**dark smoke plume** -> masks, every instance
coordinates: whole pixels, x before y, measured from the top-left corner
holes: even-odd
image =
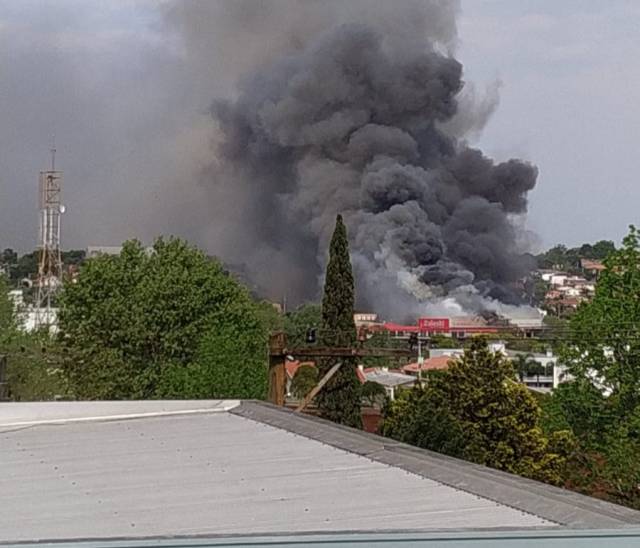
[[[277,51],[279,55],[244,75],[234,99],[216,101],[211,109],[219,128],[216,162],[208,174],[218,192],[228,197],[218,221],[228,229],[226,252],[245,262],[254,278],[273,291],[272,297],[298,301],[316,296],[325,259],[326,244],[337,213],[342,213],[349,227],[360,304],[394,318],[413,312],[463,312],[499,308],[501,303],[519,304],[512,284],[529,269],[518,246],[518,230],[513,218],[526,212],[527,194],[536,184],[537,168],[516,159],[497,164],[464,142],[466,131],[478,131],[479,119],[487,118],[493,108],[485,105],[480,113],[459,108],[464,96],[461,64],[451,55],[456,38],[449,5],[438,2],[389,2],[401,15],[423,14],[411,27],[394,25],[388,9],[371,10],[361,23],[339,24],[340,3],[306,3],[306,9],[318,9],[324,19],[317,29]],[[244,3],[243,19],[253,11],[249,4]],[[266,4],[258,2],[255,9],[264,9]]]

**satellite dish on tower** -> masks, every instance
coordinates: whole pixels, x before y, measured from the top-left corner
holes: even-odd
[[[66,210],[66,206],[64,205],[60,205],[59,210],[60,213],[63,214],[64,214]]]

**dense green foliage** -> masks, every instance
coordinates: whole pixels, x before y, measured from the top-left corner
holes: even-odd
[[[61,369],[64,357],[62,348],[46,333],[26,333],[15,330],[10,337],[0,344],[0,354],[7,353],[7,375],[8,397],[10,401],[38,401],[58,399],[66,399],[72,396],[68,385]]]
[[[476,339],[462,357],[452,361],[448,370],[431,372],[424,387],[415,389],[387,406],[382,427],[383,434],[411,444],[463,458],[484,465],[555,484],[561,484],[570,437],[567,432],[558,432],[549,437],[544,435],[540,425],[540,409],[535,399],[524,386],[516,382],[515,372],[510,362],[499,354],[490,352],[484,340]]]
[[[407,349],[407,341],[393,337],[387,332],[377,332],[369,335],[362,345],[365,348],[400,348]],[[366,367],[387,367],[391,369],[399,368],[407,363],[406,357],[400,357],[396,358],[388,357],[365,357],[358,361]]]
[[[0,342],[9,335],[15,326],[15,322],[13,304],[10,300],[8,295],[9,289],[9,285],[7,279],[4,275],[0,274]]]
[[[18,258],[18,253],[10,248],[5,248],[0,254],[0,265],[8,266],[13,265],[17,262]]]
[[[430,392],[423,387],[417,386],[411,390],[399,390],[395,401],[389,401],[383,411],[384,418],[379,431],[384,435],[423,448],[432,450],[456,457],[464,458],[465,440],[460,422],[456,420],[448,406],[443,406],[430,397]],[[436,376],[436,373],[428,373],[429,377]]]
[[[571,319],[561,358],[573,380],[560,386],[545,405],[545,422],[547,429],[570,428],[580,442],[580,456],[573,463],[571,486],[590,493],[640,508],[640,437],[640,234],[632,227],[622,247],[605,260],[606,269],[600,274],[593,300],[582,305]]]
[[[521,381],[526,377],[534,375],[544,375],[547,371],[545,367],[533,358],[532,354],[528,353],[523,354],[518,354],[512,361],[518,376]]]
[[[557,269],[572,272],[578,272],[580,268],[580,259],[604,260],[607,256],[615,250],[615,246],[612,241],[602,240],[592,244],[584,244],[578,247],[570,248],[560,244],[537,256],[538,268]]]
[[[361,393],[362,401],[363,403],[372,407],[382,407],[386,404],[387,398],[385,387],[378,383],[371,381],[366,381],[362,386]]]
[[[315,328],[319,329],[322,324],[322,310],[321,305],[313,303],[308,303],[300,306],[293,311],[286,314],[284,320],[284,329],[287,336],[287,345],[292,348],[306,346],[306,334],[308,329]]]
[[[136,241],[126,242],[120,256],[102,255],[85,262],[82,266],[76,283],[67,284],[60,298],[60,337],[69,356],[64,362],[64,371],[76,397],[90,399],[150,398],[159,397],[262,397],[266,389],[266,330],[246,290],[224,272],[219,263],[177,239],[158,239],[149,252]]]
[[[7,248],[0,252],[0,266],[6,271],[12,286],[18,286],[23,279],[28,278],[33,280],[36,276],[38,271],[38,251],[33,251],[19,256],[17,252],[10,248]],[[86,253],[84,250],[70,250],[61,252],[61,258],[64,266],[75,265],[79,265],[84,261]]]
[[[353,316],[354,310],[354,280],[352,272],[346,228],[340,215],[338,215],[329,250],[329,260],[326,273],[322,310],[322,321],[320,335],[322,344],[332,347],[349,346],[355,343],[356,333]],[[326,385],[315,399],[322,416],[332,421],[356,427],[362,427],[360,403],[361,386],[356,373],[357,362],[350,358],[345,358],[342,366]],[[331,368],[335,361],[327,359],[318,364],[321,377]]]
[[[284,329],[284,317],[280,311],[269,301],[262,300],[256,303],[256,312],[261,323],[269,333],[281,331]]]
[[[302,399],[315,387],[319,380],[317,368],[309,364],[303,364],[297,370],[292,380],[291,388],[291,392],[294,397],[300,400]]]
[[[6,380],[7,384],[7,396],[9,400],[18,401],[46,400],[66,396],[68,392],[66,384],[60,370],[61,354],[59,346],[48,335],[41,333],[24,333],[19,330],[13,304],[8,297],[9,284],[6,278],[0,275],[0,355],[6,356],[7,362]]]

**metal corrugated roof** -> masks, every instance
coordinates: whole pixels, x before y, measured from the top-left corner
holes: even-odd
[[[377,368],[370,370],[365,370],[364,374],[367,381],[375,382],[384,386],[391,387],[401,386],[404,385],[416,383],[416,378],[412,376],[404,374],[400,372],[385,370]]]
[[[575,495],[562,498],[552,488],[419,450],[405,451],[407,446],[259,403],[213,402],[139,402],[64,404],[50,409],[55,422],[35,423],[48,420],[43,407],[8,404],[0,405],[0,417],[11,406],[11,415],[0,428],[0,541],[199,535],[243,535],[347,531],[415,531],[549,528],[592,520],[593,526],[633,524],[638,513]]]

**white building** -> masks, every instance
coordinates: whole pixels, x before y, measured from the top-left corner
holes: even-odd
[[[376,323],[378,319],[378,315],[376,313],[364,312],[356,312],[353,316],[356,327],[369,326]]]
[[[25,305],[23,291],[20,289],[9,291],[8,296],[13,303],[18,328],[23,331],[28,332],[35,331],[38,312],[32,305]],[[48,312],[45,310],[38,311],[46,324],[50,325],[50,331],[53,335],[58,331],[57,323],[58,319],[58,308],[52,308]]]
[[[550,391],[556,388],[562,382],[568,380],[565,376],[566,367],[558,364],[558,358],[550,351],[544,353],[532,353],[517,351],[507,351],[507,355],[511,360],[515,360],[519,355],[527,355],[540,364],[544,369],[544,374],[531,374],[524,377],[522,382],[528,387],[545,391]]]
[[[564,286],[566,282],[566,281],[570,276],[566,274],[555,274],[550,276],[549,281],[550,285],[554,287]]]
[[[387,395],[391,400],[395,400],[395,392],[397,388],[404,387],[404,388],[413,386],[416,381],[416,377],[397,371],[390,370],[386,367],[378,368],[369,368],[365,369],[362,365],[358,365],[359,369],[366,381],[374,382],[383,386]]]

